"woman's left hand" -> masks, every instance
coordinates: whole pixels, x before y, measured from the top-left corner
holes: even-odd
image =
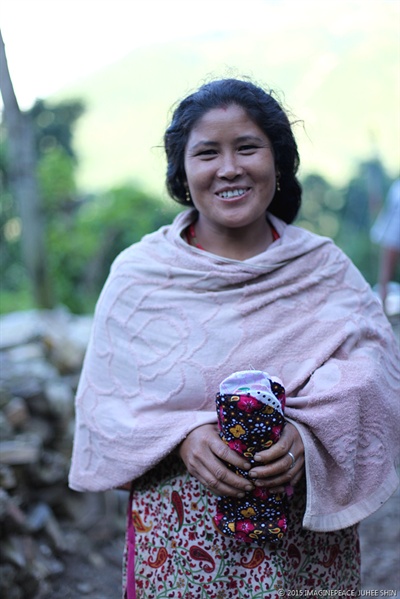
[[[294,425],[287,423],[284,428],[278,442],[265,451],[260,452],[255,455],[255,459],[260,465],[252,468],[249,472],[249,476],[254,482],[256,486],[268,488],[271,493],[279,493],[284,492],[286,487],[296,485],[301,479],[304,473],[304,446],[300,434]]]

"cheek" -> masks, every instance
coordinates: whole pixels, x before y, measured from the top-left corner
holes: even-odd
[[[260,181],[265,188],[275,188],[276,180],[276,174],[275,169],[272,168],[267,170],[267,173],[264,169],[264,173],[260,173]]]
[[[186,171],[187,180],[189,185],[195,187],[200,188],[204,188],[208,186],[213,176],[211,172],[211,169],[206,166],[201,166],[194,168],[189,167]]]

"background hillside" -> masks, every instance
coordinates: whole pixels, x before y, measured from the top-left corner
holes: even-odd
[[[400,126],[399,111],[400,101],[399,2],[363,3],[364,9],[349,10],[353,2],[337,2],[316,3],[286,1],[266,3],[265,11],[252,14],[250,1],[243,18],[243,30],[225,32],[140,47],[121,60],[61,91],[52,100],[82,98],[86,105],[86,112],[77,124],[75,144],[79,158],[78,184],[84,190],[100,190],[116,184],[137,181],[150,191],[161,195],[163,191],[164,158],[160,147],[172,104],[209,76],[248,75],[277,91],[296,118],[302,121],[296,128],[302,160],[302,174],[316,171],[338,183],[349,177],[358,161],[379,157],[393,177],[397,175],[400,163]],[[209,10],[212,19],[212,2],[205,1],[203,10]],[[136,24],[132,21],[132,36]]]

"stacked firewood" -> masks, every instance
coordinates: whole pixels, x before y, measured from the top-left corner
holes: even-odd
[[[90,551],[88,530],[101,521],[103,528],[97,527],[97,535],[113,534],[121,509],[117,501],[111,503],[103,495],[74,493],[68,489],[67,480],[72,446],[74,423],[74,398],[92,321],[91,317],[73,315],[62,309],[52,311],[14,312],[0,318],[0,519],[1,529],[0,552],[0,596],[4,599],[18,599],[51,596],[51,582],[64,572],[63,558],[67,554],[79,550]],[[104,518],[104,501],[107,505],[106,514],[109,518]]]

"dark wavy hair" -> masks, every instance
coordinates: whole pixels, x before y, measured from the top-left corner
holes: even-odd
[[[167,159],[167,167],[166,184],[169,195],[176,201],[187,206],[194,204],[186,201],[187,186],[184,165],[184,152],[191,131],[202,116],[211,109],[237,105],[243,108],[249,116],[267,136],[272,144],[280,190],[276,189],[274,197],[268,209],[273,214],[288,223],[293,222],[300,208],[302,190],[296,175],[299,165],[299,154],[288,116],[278,101],[260,87],[246,80],[228,78],[212,81],[205,84],[181,101],[174,111],[171,123],[164,134],[164,143]]]

